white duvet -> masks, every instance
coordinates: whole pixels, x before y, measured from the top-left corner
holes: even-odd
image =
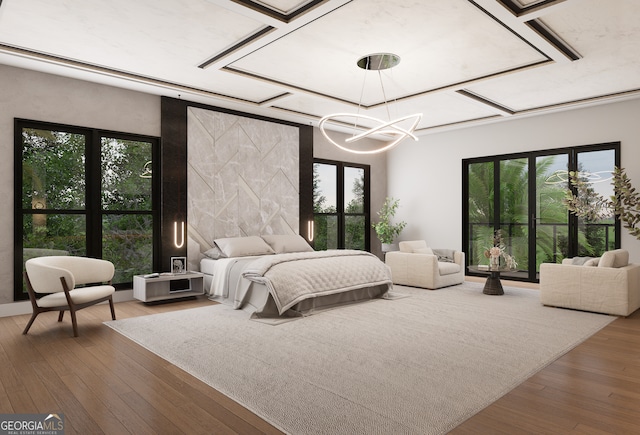
[[[252,281],[261,283],[266,285],[274,300],[280,314],[304,299],[384,284],[388,285],[388,290],[392,289],[391,274],[389,268],[374,255],[365,251],[351,250],[329,250],[326,251],[305,252],[264,256],[250,263],[243,272],[243,277]]]

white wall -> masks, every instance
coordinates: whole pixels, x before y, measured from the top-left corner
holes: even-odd
[[[0,309],[2,304],[13,302],[13,259],[14,245],[13,241],[14,159],[14,118],[19,118],[154,136],[160,136],[160,97],[92,83],[0,65],[0,156],[0,200],[2,204],[0,216]]]
[[[401,200],[397,217],[407,221],[408,225],[401,236],[404,240],[425,239],[431,247],[449,247],[458,249],[462,248],[462,159],[475,157],[621,141],[621,165],[626,169],[635,187],[640,187],[640,99],[632,100],[551,114],[510,120],[487,125],[434,134],[421,137],[419,142],[404,142],[388,153],[388,194]],[[630,250],[631,261],[640,263],[640,241],[632,237],[623,229],[622,248]]]

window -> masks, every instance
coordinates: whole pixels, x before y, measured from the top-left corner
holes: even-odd
[[[345,249],[370,250],[369,184],[369,166],[340,162],[321,160],[315,160],[313,167],[313,197],[314,219],[314,246],[316,250],[337,249]]]
[[[526,153],[463,160],[464,213],[463,218],[464,248],[469,265],[488,263],[483,254],[491,242],[494,231],[501,230],[507,253],[515,258],[518,264],[518,272],[503,274],[509,278],[537,282],[540,263],[546,262],[561,262],[563,258],[577,256],[600,256],[603,252],[620,246],[620,225],[613,215],[600,217],[597,221],[587,222],[569,213],[563,201],[568,185],[568,171],[578,171],[592,181],[593,190],[607,197],[613,195],[613,188],[610,182],[613,168],[620,165],[619,142]]]
[[[75,127],[20,120],[16,120],[15,160],[16,174],[15,229],[16,250],[15,261],[15,300],[26,299],[22,277],[25,261],[31,257],[47,255],[76,255],[107,259],[115,264],[116,272],[113,281],[117,288],[130,287],[133,275],[153,270],[156,215],[154,208],[155,182],[153,175],[158,144],[158,139]]]

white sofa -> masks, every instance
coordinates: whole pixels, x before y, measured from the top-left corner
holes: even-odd
[[[451,261],[438,261],[438,253],[446,250],[431,250],[423,239],[418,241],[404,241],[399,243],[399,251],[386,252],[385,262],[390,268],[394,284],[433,289],[464,283],[465,259],[464,252],[451,250],[447,250]]]
[[[546,305],[621,316],[628,316],[640,307],[640,264],[628,264],[629,253],[625,250],[620,249],[606,252],[598,259],[590,261],[584,265],[575,264],[574,259],[564,259],[562,264],[544,263],[540,265],[540,299],[542,304]]]

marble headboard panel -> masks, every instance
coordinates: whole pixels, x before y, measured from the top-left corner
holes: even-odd
[[[188,107],[188,141],[187,145],[188,167],[187,171],[188,256],[190,270],[198,270],[201,253],[209,249],[215,238],[268,234],[297,234],[299,226],[299,128],[291,126],[193,107]]]

